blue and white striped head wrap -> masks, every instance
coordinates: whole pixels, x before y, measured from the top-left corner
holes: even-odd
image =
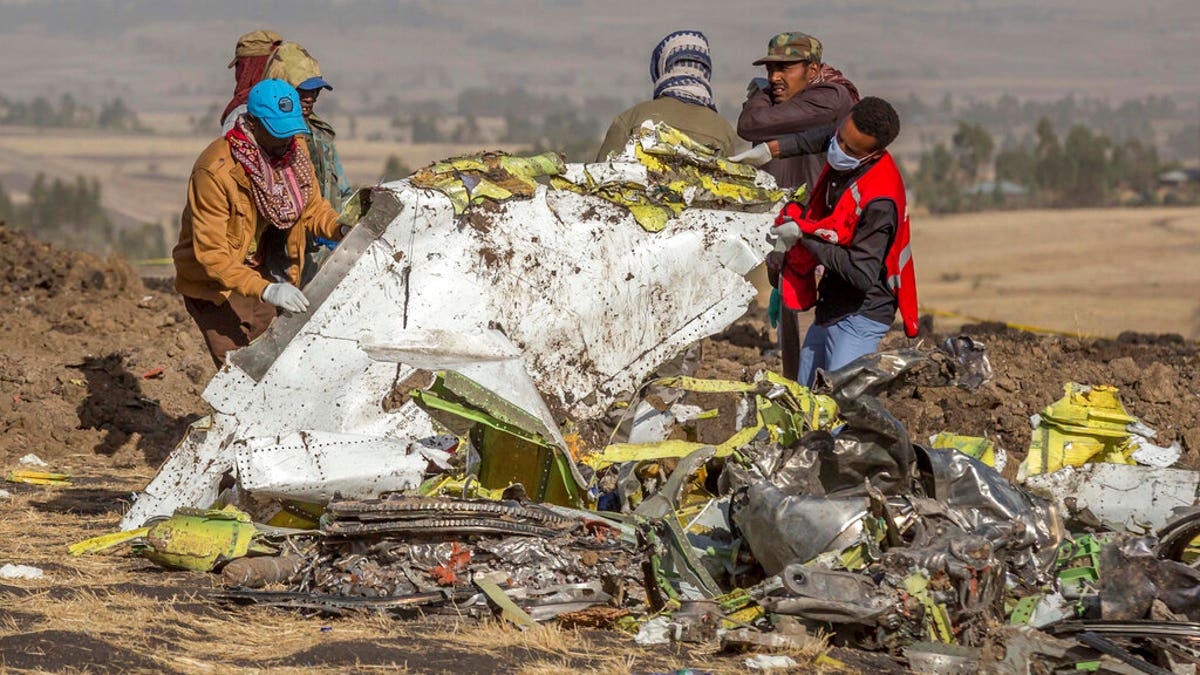
[[[650,72],[654,87],[654,99],[667,96],[689,103],[704,106],[716,111],[711,84],[712,66],[708,40],[701,31],[684,30],[671,33],[661,40],[652,52]]]

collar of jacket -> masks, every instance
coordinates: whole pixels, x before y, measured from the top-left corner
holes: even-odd
[[[333,138],[336,134],[332,126],[327,122],[320,118],[314,113],[307,118],[306,121],[311,128],[318,129]]]

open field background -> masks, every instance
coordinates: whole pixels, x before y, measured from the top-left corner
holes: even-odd
[[[1200,333],[1200,209],[1153,208],[1017,211],[914,218],[913,241],[921,303],[928,308],[1087,335],[1115,336],[1124,331],[1179,334],[1195,340]]]
[[[723,0],[645,3],[627,0],[599,3],[576,0],[387,1],[267,0],[251,3],[221,0],[203,3],[139,0],[97,3],[92,0],[3,0],[0,4],[0,52],[6,63],[5,88],[33,95],[73,91],[80,100],[121,95],[139,112],[186,111],[195,114],[227,99],[233,76],[225,68],[237,35],[267,26],[308,47],[321,63],[343,105],[454,96],[465,87],[522,85],[534,91],[582,98],[601,95],[630,100],[647,95],[649,51],[663,34],[683,27],[703,30],[712,41],[719,106],[728,115],[741,100],[748,79],[762,73],[752,65],[773,33],[800,29],[822,39],[827,60],[845,71],[865,91],[888,97],[994,96],[1005,91],[1024,96],[1055,98],[1067,93],[1105,97],[1138,97],[1153,93],[1193,100],[1200,92],[1200,48],[1194,38],[1200,27],[1200,9],[1191,0],[1164,0],[1136,5],[1120,0],[926,0],[899,5],[885,0],[855,0],[837,3],[772,0],[731,5]]]

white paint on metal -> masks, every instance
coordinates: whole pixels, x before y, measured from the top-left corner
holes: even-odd
[[[1194,506],[1200,493],[1200,472],[1108,463],[1093,463],[1080,466],[1068,466],[1051,473],[1028,476],[1023,484],[1025,488],[1058,504],[1063,513],[1087,509],[1109,527],[1141,534],[1155,531],[1167,522],[1175,508]],[[1071,509],[1066,502],[1069,498],[1072,502]]]
[[[242,489],[258,496],[295,499],[320,503],[328,501],[336,494],[349,499],[371,498],[387,492],[396,492],[418,487],[430,463],[448,469],[449,453],[431,444],[387,438],[323,432],[300,431],[282,437],[248,438],[233,442],[237,478]]]
[[[383,401],[421,358],[461,363],[455,369],[487,386],[506,378],[511,386],[496,391],[545,420],[551,413],[583,420],[602,414],[618,397],[635,390],[649,373],[693,342],[722,330],[742,315],[756,290],[743,278],[770,250],[765,237],[774,217],[769,213],[686,209],[659,233],[647,233],[626,210],[595,197],[540,187],[533,198],[475,209],[458,218],[445,196],[398,181],[385,185],[375,199],[393,198],[400,204],[396,217],[380,229],[356,227],[306,289],[315,305],[309,314],[278,318],[266,334],[220,370],[203,393],[216,412],[206,433],[190,433],[179,445],[121,523],[124,530],[138,527],[150,517],[169,514],[181,506],[209,506],[222,476],[233,470],[237,448],[254,438],[287,438],[299,431],[368,437],[405,447],[437,435],[429,418],[410,401],[397,409],[385,409]],[[294,483],[315,486],[329,476],[310,465],[295,474]],[[463,335],[448,341],[444,355],[429,346],[436,336]],[[495,344],[496,334],[515,344],[519,359]],[[272,485],[284,485],[286,477],[275,477]]]

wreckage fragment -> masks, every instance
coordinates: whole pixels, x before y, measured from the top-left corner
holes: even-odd
[[[434,330],[464,336],[444,354],[424,355],[507,400],[521,396],[520,408],[547,422],[547,402],[554,409],[547,440],[569,455],[563,439],[552,437],[562,421],[598,419],[615,399],[635,390],[651,371],[686,346],[723,328],[742,314],[755,289],[742,277],[760,262],[769,247],[762,233],[772,222],[769,214],[687,207],[660,233],[648,233],[627,213],[602,200],[542,185],[459,218],[451,198],[400,180],[373,191],[370,209],[305,289],[312,308],[308,314],[280,317],[254,345],[234,352],[203,394],[216,411],[211,419],[193,427],[122,521],[123,529],[134,529],[154,515],[170,515],[178,506],[206,507],[216,502],[221,477],[255,465],[252,458],[263,439],[290,439],[300,435],[340,434],[404,445],[407,458],[392,457],[407,466],[441,433],[430,417],[394,386],[412,376]],[[322,485],[328,478],[324,468],[293,461],[295,484]],[[396,478],[404,486],[426,478],[409,470]],[[486,345],[461,362],[462,343]],[[275,494],[288,494],[281,482],[273,480]],[[578,496],[567,495],[559,503],[578,503]],[[574,466],[554,453],[566,471]],[[523,380],[533,387],[513,388]],[[524,484],[531,495],[540,488]]]
[[[646,121],[635,133],[623,151],[606,162],[592,165],[573,165],[550,182],[556,188],[596,196],[626,208],[648,232],[659,232],[685,209],[695,207],[761,212],[770,211],[788,195],[776,186],[773,178],[746,165],[731,162],[666,124]]]
[[[436,162],[415,172],[408,180],[416,187],[434,189],[446,195],[454,205],[456,214],[461,214],[471,205],[488,201],[501,202],[514,197],[531,198],[538,187],[537,178],[562,174],[566,167],[558,153],[548,152],[529,157],[512,156],[502,152],[488,152],[480,155],[458,157]]]
[[[1114,386],[1090,386],[1069,382],[1064,385],[1065,397],[1045,408],[1032,419],[1034,427],[1028,454],[1018,473],[1018,483],[1031,476],[1055,472],[1065,467],[1096,463],[1128,464],[1143,463],[1160,468],[1170,466],[1179,458],[1181,451],[1177,444],[1170,447],[1155,446],[1151,441],[1156,432],[1126,412]]]

